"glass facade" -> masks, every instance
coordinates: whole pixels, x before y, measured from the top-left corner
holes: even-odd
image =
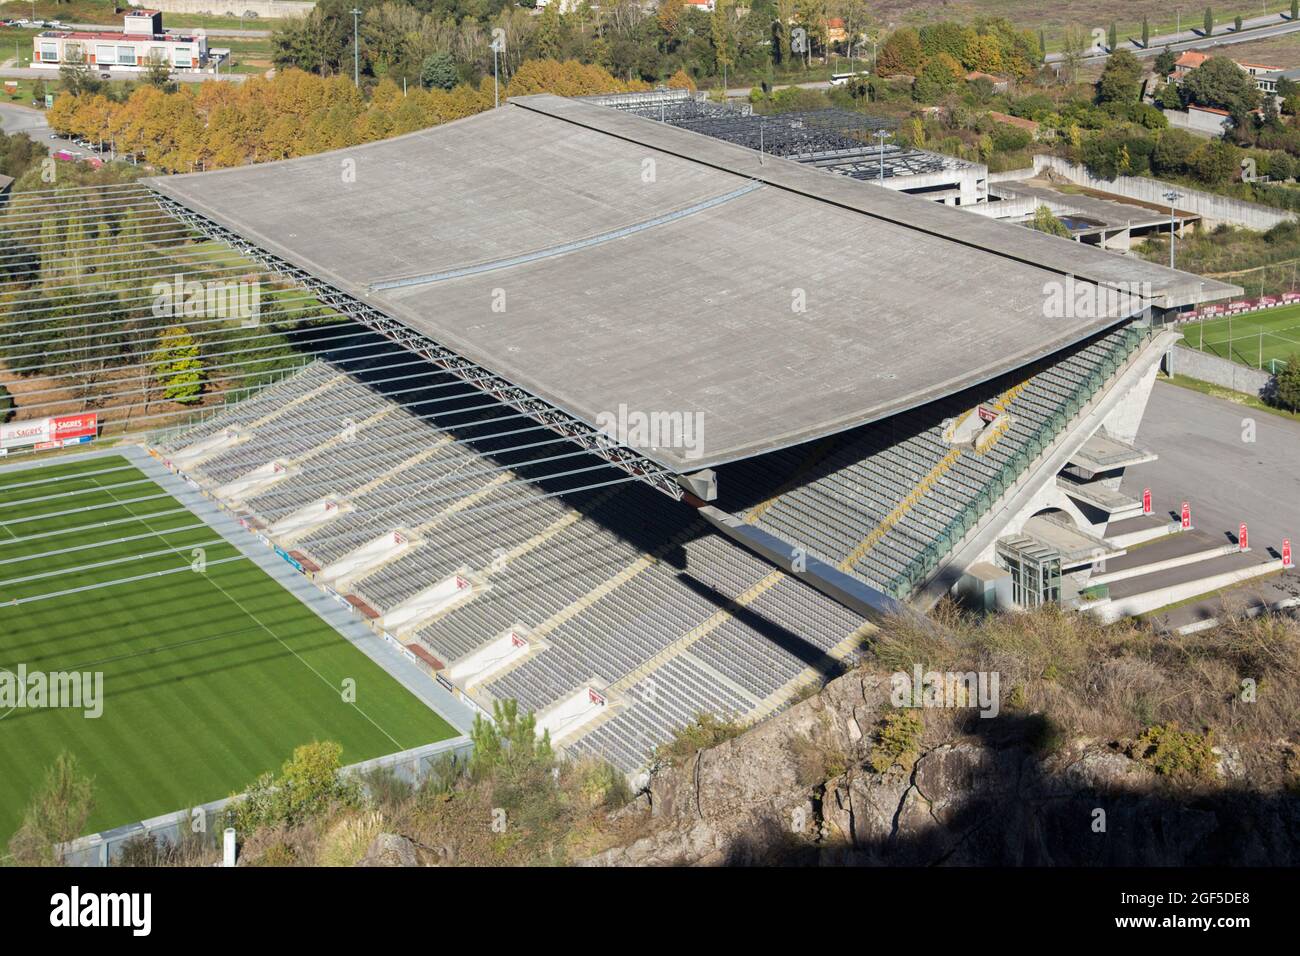
[[[1017,537],[998,542],[997,555],[999,565],[1011,573],[1013,588],[1013,600],[1018,607],[1035,607],[1060,601],[1061,571],[1060,553],[1030,538]]]

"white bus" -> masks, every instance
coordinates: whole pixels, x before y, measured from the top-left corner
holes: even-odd
[[[844,85],[856,78],[869,78],[871,74],[869,70],[861,71],[837,73],[832,74],[829,82],[831,86],[839,86]]]

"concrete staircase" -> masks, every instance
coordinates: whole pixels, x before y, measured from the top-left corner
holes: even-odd
[[[1107,622],[1154,611],[1282,570],[1281,560],[1262,550],[1241,552],[1235,544],[1201,531],[1191,530],[1162,538],[1111,560],[1089,577],[1088,586],[1104,586],[1108,592],[1106,596],[1081,601],[1080,609],[1097,615]]]

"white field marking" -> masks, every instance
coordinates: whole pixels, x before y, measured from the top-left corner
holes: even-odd
[[[232,595],[208,574],[203,574],[202,577],[278,643],[332,691],[337,693],[339,688],[318,671],[297,652],[290,647],[278,634],[244,606],[242,602]],[[405,749],[398,740],[354,702],[346,702],[394,744],[398,751]],[[148,530],[157,532],[141,517],[140,522]],[[271,583],[282,591],[286,590],[272,578]],[[185,557],[179,550],[171,548],[178,556]],[[297,596],[286,592],[289,597],[297,601]],[[225,542],[237,551],[240,550],[232,544]],[[258,566],[258,571],[264,575],[267,574]],[[332,629],[328,622],[323,622]],[[343,638],[335,632],[339,639]]]

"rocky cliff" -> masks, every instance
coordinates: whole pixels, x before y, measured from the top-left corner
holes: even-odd
[[[1194,781],[1162,775],[1120,742],[1077,739],[1044,747],[1036,715],[1007,709],[998,718],[969,720],[920,739],[915,750],[878,773],[878,731],[889,708],[888,678],[858,670],[829,683],[820,693],[743,734],[652,775],[648,789],[618,816],[638,837],[585,861],[589,865],[738,865],[776,863],[824,865],[1294,865],[1300,861],[1300,798],[1283,790],[1254,790],[1229,744],[1215,748],[1213,770]]]

